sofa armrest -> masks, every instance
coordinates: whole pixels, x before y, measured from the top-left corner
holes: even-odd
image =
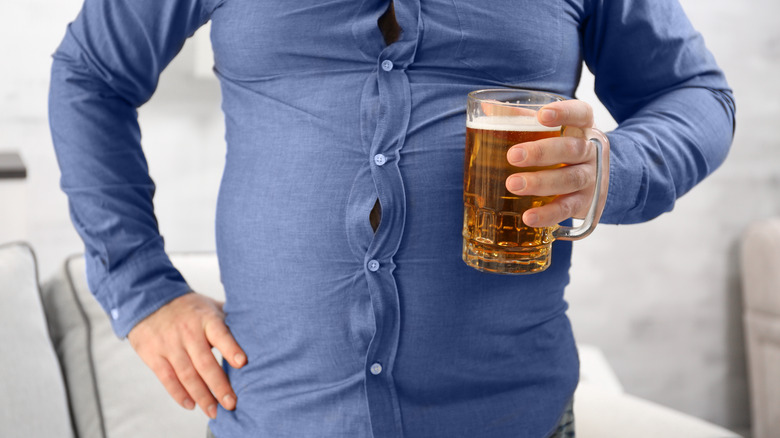
[[[600,387],[606,391],[610,391],[617,394],[623,393],[623,388],[615,372],[609,363],[604,354],[600,349],[592,345],[586,344],[578,344],[578,350],[580,361],[580,383],[585,382]]]
[[[748,366],[751,394],[751,406],[754,438],[768,438],[775,435],[780,428],[780,217],[754,224],[748,229],[742,242],[741,260],[745,330],[748,358]]]
[[[112,330],[109,319],[88,289],[85,273],[85,263],[82,255],[68,258],[60,271],[43,286],[44,303],[50,326],[51,336],[61,363],[68,391],[74,427],[80,438],[191,437],[205,436],[208,418],[199,409],[192,411],[185,410],[172,400],[154,374],[137,355],[128,342],[118,339]],[[224,300],[216,256],[212,253],[171,253],[171,260],[184,276],[192,288],[215,299]]]
[[[35,255],[28,245],[20,243],[0,244],[0,437],[48,438],[52,437],[71,438],[73,434],[64,385],[58,361],[49,336],[39,293]]]

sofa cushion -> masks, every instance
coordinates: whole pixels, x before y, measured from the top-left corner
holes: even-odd
[[[738,434],[703,420],[652,402],[585,382],[580,382],[574,397],[574,414],[576,426],[576,437],[581,438],[599,438],[620,437],[645,438],[741,438]]]
[[[127,341],[118,339],[111,329],[109,318],[89,291],[86,280],[84,259],[79,255],[67,259],[62,270],[44,286],[44,301],[56,350],[60,358],[67,385],[75,427],[80,438],[193,437],[205,436],[207,417],[198,409],[188,412],[171,399],[152,371],[148,369]],[[220,300],[224,299],[216,257],[213,253],[171,254],[172,260],[194,290]]]
[[[34,438],[69,437],[73,436],[64,385],[58,362],[49,337],[40,298],[35,257],[30,247],[24,244],[0,244],[0,335],[1,352],[0,359],[0,436]]]

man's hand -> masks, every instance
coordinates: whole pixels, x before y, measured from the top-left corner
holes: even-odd
[[[538,121],[545,126],[562,126],[566,128],[562,137],[546,139],[518,144],[510,148],[507,154],[507,159],[511,165],[519,167],[549,166],[562,163],[566,166],[551,170],[518,173],[508,176],[506,183],[507,190],[517,195],[524,196],[534,195],[541,196],[559,195],[556,199],[544,206],[527,210],[523,216],[523,221],[530,227],[545,227],[552,226],[571,217],[582,218],[586,216],[594,194],[596,182],[596,148],[587,141],[587,133],[594,123],[592,109],[588,103],[576,100],[568,100],[545,105],[537,114]],[[609,184],[609,145],[608,140],[603,146],[603,169],[601,185],[599,189],[601,194],[594,222],[598,223],[604,208]]]
[[[183,407],[193,410],[196,402],[209,417],[216,418],[218,401],[225,409],[232,410],[236,405],[236,396],[223,370],[212,353],[212,347],[216,348],[230,365],[236,368],[242,367],[247,361],[246,355],[237,343],[225,324],[222,303],[197,293],[189,293],[171,301],[137,324],[128,335],[130,343],[142,359],[154,372],[171,396]]]

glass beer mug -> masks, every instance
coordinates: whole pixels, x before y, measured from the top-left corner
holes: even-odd
[[[505,274],[524,274],[540,272],[550,266],[552,243],[555,239],[578,240],[588,235],[595,226],[595,214],[599,202],[602,171],[602,146],[606,139],[603,133],[595,129],[583,130],[597,151],[597,181],[594,197],[585,220],[577,227],[558,226],[537,228],[527,227],[521,217],[526,210],[544,205],[553,200],[556,196],[517,196],[507,190],[505,184],[507,177],[517,172],[529,172],[562,167],[563,164],[548,167],[520,168],[508,164],[507,152],[510,147],[519,143],[561,136],[566,127],[548,127],[540,124],[536,117],[537,111],[547,104],[564,100],[561,96],[537,91],[513,89],[490,89],[472,92],[468,95],[464,179],[463,259],[466,264],[481,271]]]

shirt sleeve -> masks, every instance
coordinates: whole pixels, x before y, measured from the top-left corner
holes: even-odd
[[[610,184],[608,197],[601,221],[607,223],[636,223],[646,221],[672,209],[676,200],[709,174],[724,161],[732,141],[735,122],[735,105],[732,92],[701,36],[692,26],[677,0],[593,0],[589,15],[583,24],[583,55],[587,66],[594,73],[596,93],[618,123],[618,128],[608,134],[611,146]]]
[[[49,96],[49,115],[52,138],[61,172],[61,187],[68,197],[72,222],[84,242],[88,282],[91,290],[111,318],[114,332],[124,338],[135,324],[164,304],[190,290],[180,273],[174,268],[164,250],[163,240],[159,233],[152,202],[155,186],[149,175],[146,161],[142,150],[136,109],[148,100],[155,90],[160,73],[180,50],[185,40],[209,19],[210,13],[216,6],[204,0],[86,0],[77,18],[68,25],[64,39],[54,53]]]

